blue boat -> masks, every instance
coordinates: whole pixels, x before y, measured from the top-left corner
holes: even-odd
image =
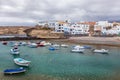
[[[23,73],[27,71],[22,67],[14,69],[8,69],[4,70],[4,74],[14,74]]]
[[[91,46],[84,45],[83,47],[86,49],[91,49]]]
[[[56,49],[53,47],[51,47],[48,49],[54,51]]]

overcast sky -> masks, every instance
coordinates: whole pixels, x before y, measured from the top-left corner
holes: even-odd
[[[120,0],[0,0],[0,25],[32,25],[37,24],[35,23],[39,21],[54,20],[58,20],[71,19],[73,21],[90,21],[107,20],[120,20]]]

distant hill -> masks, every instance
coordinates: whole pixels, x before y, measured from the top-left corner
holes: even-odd
[[[0,35],[11,34],[27,34],[23,31],[29,28],[32,28],[30,27],[26,26],[28,27],[24,26],[0,26]]]

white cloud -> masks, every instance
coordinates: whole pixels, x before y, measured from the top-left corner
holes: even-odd
[[[55,0],[0,0],[0,23],[4,24],[8,23],[15,24],[14,22],[19,23],[27,23],[25,24],[36,22],[34,21],[45,20],[49,20],[51,19],[60,20],[58,19],[62,20],[68,18],[72,19],[73,20],[107,20],[115,20],[119,19],[116,17],[120,16],[120,7],[119,9],[120,1],[118,0],[114,1],[106,0],[59,0],[61,1]]]
[[[28,23],[34,23],[37,22],[33,19],[25,18],[24,19],[15,17],[0,17],[0,22],[8,22],[21,23],[25,22]]]
[[[23,8],[23,7],[18,6],[20,7],[14,7],[7,5],[1,5],[0,10],[0,12],[21,12]]]

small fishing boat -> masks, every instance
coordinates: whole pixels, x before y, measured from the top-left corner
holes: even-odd
[[[15,45],[13,49],[10,49],[10,53],[13,54],[19,54],[20,53],[18,47],[16,46]]]
[[[15,41],[14,46],[21,46],[20,43],[21,42],[16,42]]]
[[[60,45],[56,44],[51,45],[54,47],[60,47]]]
[[[108,50],[102,49],[94,49],[93,52],[96,53],[108,53]]]
[[[73,49],[71,51],[71,52],[82,53],[84,52],[84,48],[81,46],[77,46],[73,47]]]
[[[46,46],[42,43],[36,45],[39,47],[43,47]]]
[[[50,46],[52,44],[49,42],[44,43],[45,46]]]
[[[7,41],[3,41],[2,43],[3,45],[7,45]]]
[[[14,48],[10,50],[10,53],[13,54],[19,54],[19,50],[15,48]]]
[[[82,53],[84,52],[84,49],[76,48],[75,48],[71,50],[71,52]]]
[[[26,70],[22,67],[14,69],[7,69],[3,71],[5,75],[6,74],[17,74],[26,72]]]
[[[54,47],[50,47],[49,50],[54,51],[56,49]]]
[[[19,42],[19,45],[22,46],[26,46],[28,44],[25,42]]]
[[[84,49],[84,47],[79,45],[75,45],[77,46],[73,46],[73,48],[77,48]]]
[[[21,58],[15,58],[14,61],[17,65],[22,66],[30,66],[28,65],[32,62]]]
[[[28,46],[28,47],[33,48],[37,48],[38,45],[35,43],[30,43]]]
[[[61,44],[61,47],[67,48],[68,46],[69,45],[63,44]]]

